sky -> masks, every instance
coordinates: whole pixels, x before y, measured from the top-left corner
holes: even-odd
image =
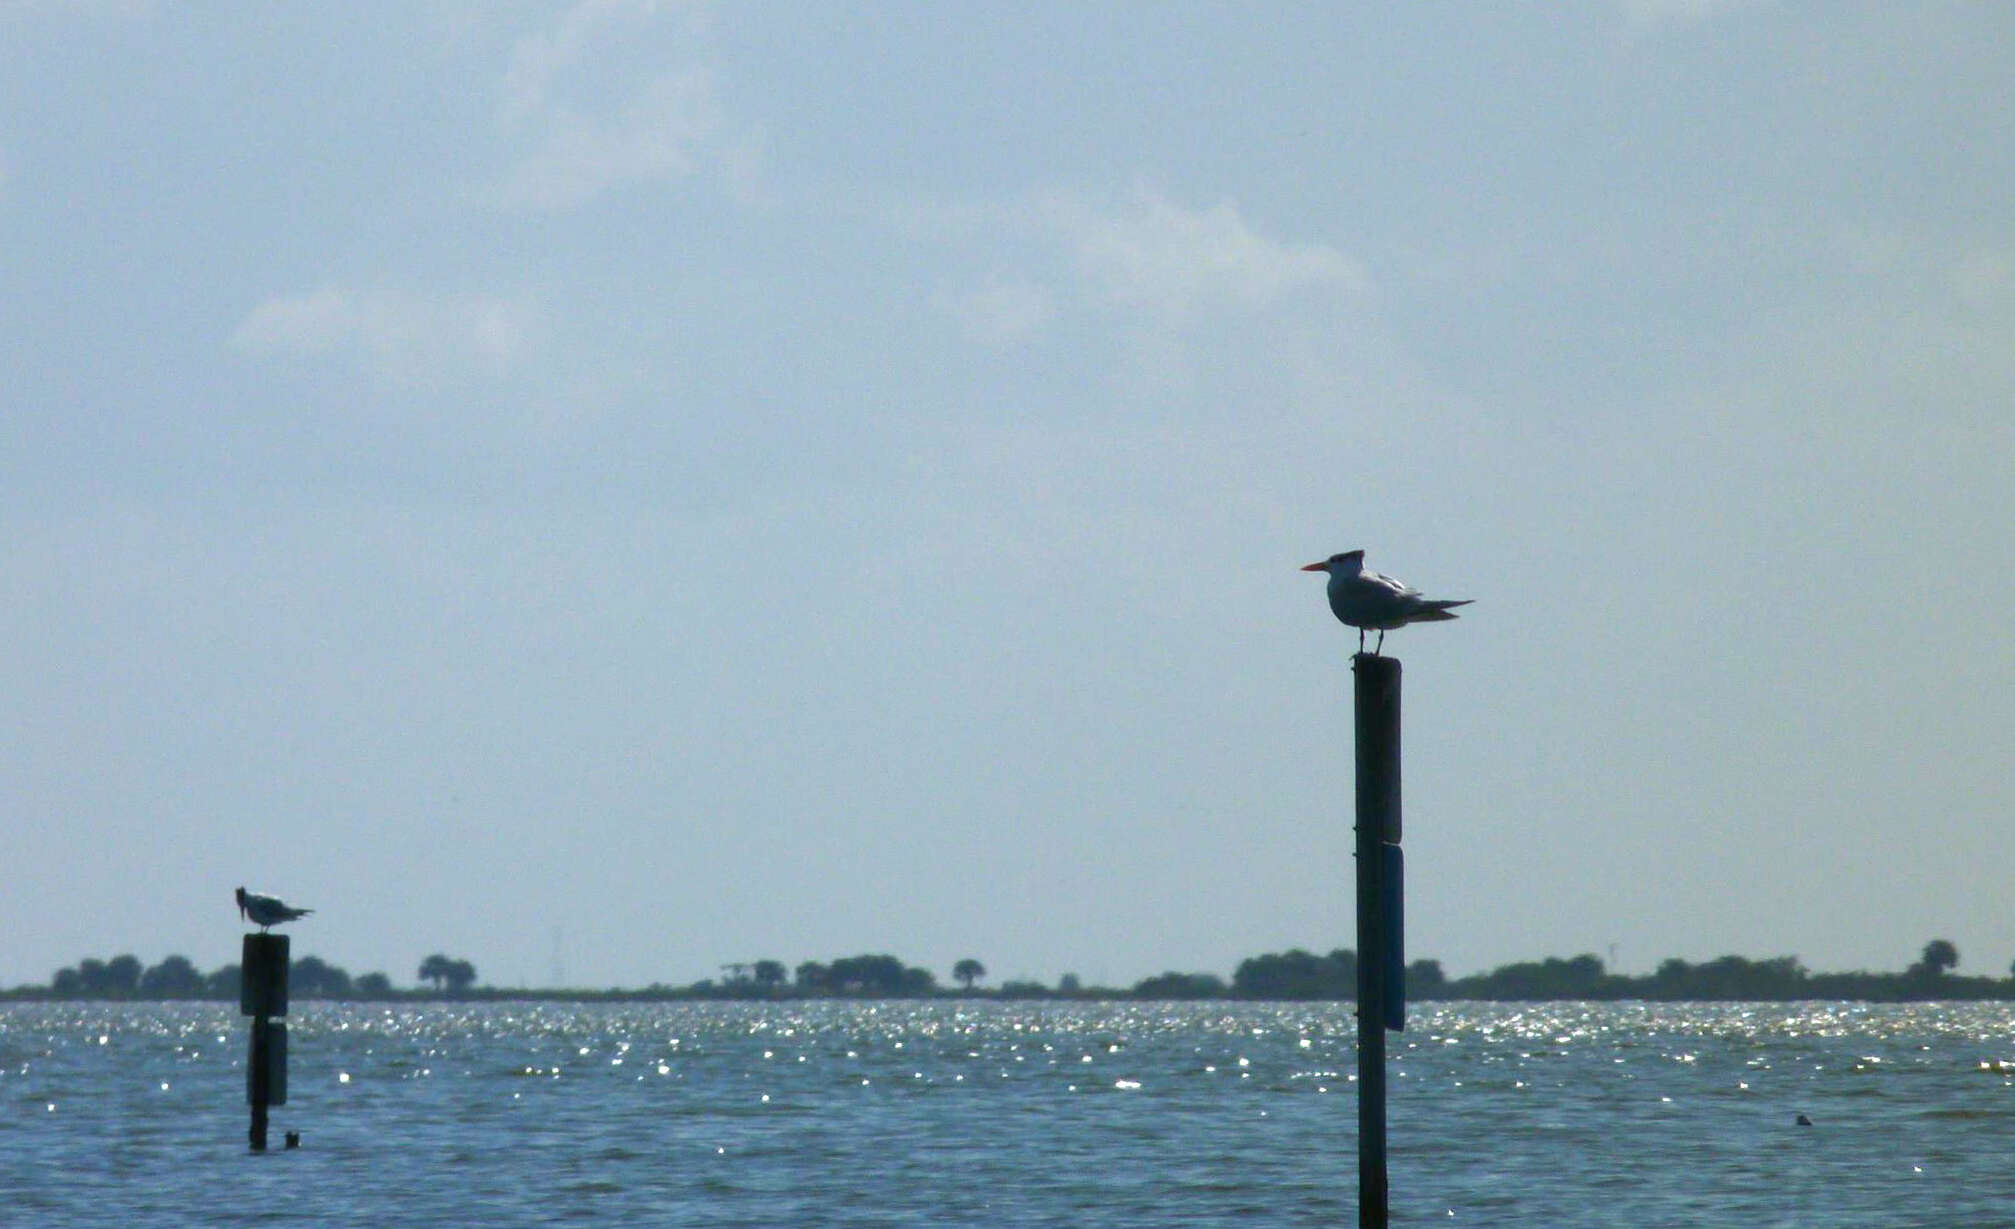
[[[1403,667],[1408,953],[1457,973],[1588,951],[1632,973],[1669,958],[1796,955],[1814,970],[1902,969],[1932,937],[1956,943],[1963,973],[2005,974],[2015,956],[2015,641],[2015,9],[1991,4],[1601,0],[1562,4],[380,3],[338,6],[3,0],[0,37],[0,986],[39,982],[86,955],[236,961],[240,883],[315,908],[293,950],[406,984],[430,952],[470,959],[493,985],[638,986],[718,977],[724,963],[891,952],[946,979],[963,956],[1003,978],[1124,984],[1168,969],[1229,974],[1249,954],[1352,946],[1350,633],[1300,566],[1346,548],[1434,595],[1475,599],[1459,619],[1389,636]]]

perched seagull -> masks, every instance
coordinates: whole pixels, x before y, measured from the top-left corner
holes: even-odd
[[[1451,611],[1474,600],[1427,599],[1422,593],[1396,579],[1363,567],[1363,549],[1336,554],[1324,561],[1307,565],[1301,570],[1328,572],[1327,594],[1331,610],[1341,622],[1360,629],[1359,653],[1364,653],[1364,631],[1377,630],[1380,634],[1374,656],[1381,650],[1384,632],[1417,622],[1451,620],[1459,617]]]
[[[263,930],[275,925],[299,919],[313,913],[312,909],[291,907],[276,897],[248,891],[241,886],[236,889],[236,900],[242,916],[247,916]]]

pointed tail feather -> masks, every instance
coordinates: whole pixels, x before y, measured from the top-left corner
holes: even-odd
[[[1445,621],[1460,617],[1452,612],[1452,608],[1470,604],[1475,599],[1446,600],[1442,598],[1423,601],[1423,609],[1409,617],[1408,622]]]

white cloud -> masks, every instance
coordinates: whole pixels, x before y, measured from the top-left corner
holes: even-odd
[[[1759,348],[1774,357],[1768,367],[1785,386],[1784,403],[1826,406],[1829,416],[1842,420],[1866,417],[1919,430],[1941,422],[1972,429],[2003,422],[2010,389],[2015,389],[2015,241],[2005,236],[1951,235],[1899,227],[1843,226],[1812,236],[1810,267],[1819,273],[1805,294],[1758,329]]]
[[[1150,193],[1142,193],[1130,207],[1113,211],[1095,210],[1073,195],[1052,195],[1041,199],[1034,208],[1039,222],[1065,243],[1093,292],[1108,304],[1145,312],[1167,323],[1181,323],[1207,311],[1257,311],[1300,289],[1325,285],[1353,292],[1364,290],[1368,282],[1360,266],[1330,245],[1284,243],[1256,234],[1231,202],[1193,211]]]
[[[1619,7],[1625,23],[1624,38],[1628,41],[1634,41],[1663,31],[1696,25],[1740,9],[1755,7],[1769,0],[1619,0]]]
[[[584,0],[568,9],[550,29],[519,38],[504,75],[497,119],[507,142],[516,150],[515,161],[494,192],[497,203],[507,208],[551,213],[572,209],[624,184],[668,181],[692,174],[704,164],[716,165],[727,189],[742,201],[759,201],[762,148],[759,134],[730,130],[709,68],[681,51],[678,34],[661,53],[667,35],[642,29],[664,11],[676,10],[687,17],[687,36],[705,27],[705,8],[643,0]],[[688,64],[656,70],[637,86],[632,71],[640,58],[656,66],[684,57]],[[653,54],[642,55],[635,50],[646,43]]]
[[[231,341],[243,349],[283,354],[351,356],[382,376],[404,380],[430,377],[444,372],[504,375],[536,345],[540,317],[534,304],[525,298],[470,295],[420,295],[397,292],[358,292],[337,288],[324,288],[300,294],[275,297],[257,306],[237,328]]]
[[[1022,340],[1031,335],[1050,319],[1053,313],[1051,296],[1043,288],[1024,278],[994,280],[968,293],[940,295],[937,300],[938,306],[959,320],[973,339],[988,345],[1003,346]]]
[[[1879,274],[1894,269],[1912,256],[1913,243],[1905,233],[1897,229],[1861,224],[1844,224],[1833,227],[1822,235],[1825,254],[1835,257],[1854,273],[1865,276]]]
[[[939,292],[932,305],[959,320],[973,340],[998,347],[1023,340],[1072,307],[1105,313],[1130,332],[1140,368],[1180,382],[1187,344],[1183,336],[1202,321],[1259,315],[1303,294],[1320,310],[1354,306],[1371,287],[1360,264],[1329,244],[1284,242],[1257,233],[1233,202],[1192,210],[1146,190],[1117,205],[1092,200],[1080,193],[1058,191],[992,204],[893,203],[883,215],[918,240],[988,248],[991,263],[1014,272]]]
[[[2015,247],[1996,250],[1976,250],[1960,256],[1947,273],[1946,280],[1953,294],[1963,306],[1980,312],[2015,305]]]
[[[692,171],[698,150],[721,126],[721,111],[713,96],[711,76],[704,68],[660,75],[627,104],[618,118],[603,120],[566,106],[550,108],[541,120],[542,133],[534,149],[516,164],[500,189],[500,201],[508,207],[545,211],[565,210],[587,202],[615,185],[636,181],[667,180]]]
[[[5,4],[0,4],[0,16],[32,17],[46,15],[65,17],[96,18],[100,17],[118,20],[151,18],[159,7],[155,0],[11,0]]]
[[[1850,277],[1852,286],[1879,290],[1883,300],[1894,303],[1917,297],[1919,311],[1941,312],[1952,307],[1981,313],[2015,305],[2015,240],[2005,238],[1947,237],[1896,226],[1838,225],[1819,237],[1817,251],[1822,261]]]
[[[719,162],[723,184],[734,199],[745,205],[766,205],[774,203],[774,195],[767,184],[768,145],[761,128],[750,127],[724,140],[719,147]]]
[[[567,10],[552,29],[523,36],[516,41],[504,79],[501,118],[508,125],[520,122],[546,108],[555,78],[577,65],[592,41],[625,19],[649,18],[666,6],[652,0],[583,0]]]

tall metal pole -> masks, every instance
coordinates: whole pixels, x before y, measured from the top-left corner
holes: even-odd
[[[1356,761],[1356,812],[1355,845],[1358,943],[1359,1229],[1387,1229],[1388,1214],[1385,1034],[1387,1027],[1403,1027],[1404,1006],[1399,844],[1401,833],[1400,778],[1400,723],[1401,663],[1395,658],[1359,653],[1354,657]]]

